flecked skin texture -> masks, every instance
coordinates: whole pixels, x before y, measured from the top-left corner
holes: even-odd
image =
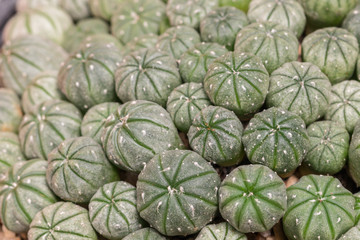
[[[229,166],[238,164],[242,161],[244,154],[243,146],[241,138],[243,131],[243,125],[234,113],[224,108],[216,106],[208,106],[200,111],[194,119],[188,133],[189,142],[192,149],[207,160],[221,166]]]
[[[95,17],[99,17],[105,20],[109,21],[113,15],[117,10],[119,5],[123,4],[124,0],[89,0],[89,3],[91,12]]]
[[[13,90],[5,88],[0,88],[0,131],[6,131],[13,132],[17,133],[23,114],[22,111],[19,98]]]
[[[299,43],[295,34],[288,29],[279,24],[271,22],[264,22],[262,23],[253,23],[245,27],[238,33],[235,44],[235,52],[246,52],[254,54],[259,57],[260,57],[269,73],[271,73],[285,63],[297,60]]]
[[[155,156],[140,173],[137,184],[137,208],[142,218],[161,233],[168,236],[189,235],[199,231],[214,218],[218,208],[218,201],[217,197],[218,189],[221,180],[214,168],[199,155],[194,152],[186,150],[174,150],[164,152]]]
[[[81,112],[71,103],[60,100],[49,100],[37,106],[37,111],[25,115],[19,127],[19,138],[21,143],[21,147],[24,154],[28,159],[37,158],[47,159],[48,154],[62,142],[63,140],[75,137],[80,136],[80,126],[82,118]]]
[[[222,6],[232,6],[237,8],[245,12],[247,12],[250,4],[251,0],[219,0],[219,5]]]
[[[15,15],[9,20],[5,26],[3,33],[3,38],[4,42],[17,39],[17,38],[31,35],[35,35],[44,38],[49,39],[59,44],[61,44],[64,39],[64,32],[68,29],[73,25],[71,17],[63,10],[59,8],[51,6],[43,6],[36,9],[28,9]]]
[[[131,233],[141,228],[145,225],[144,222],[139,215],[136,208],[136,188],[127,182],[120,181],[107,184],[100,188],[92,198],[89,205],[89,216],[93,226],[100,234],[108,239],[115,240],[121,239]]]
[[[145,228],[138,230],[130,234],[121,240],[150,240],[154,239],[159,240],[166,240],[166,238],[158,233],[158,232],[151,228]]]
[[[151,33],[149,34],[147,34],[140,37],[135,37],[133,40],[133,41],[127,43],[125,47],[125,50],[126,54],[131,54],[131,53],[142,49],[149,48],[154,48],[158,40],[159,36],[155,34]]]
[[[173,90],[168,99],[167,106],[167,110],[176,126],[181,132],[187,133],[196,115],[204,108],[212,104],[211,103],[206,94],[201,83],[191,83],[193,82],[183,84]]]
[[[309,146],[309,141],[304,122],[300,117],[288,111],[277,108],[270,108],[255,115],[250,121],[243,134],[242,140],[245,147],[245,151],[250,162],[267,166],[279,174],[286,174],[296,169],[301,163],[305,157]]]
[[[356,125],[355,126],[354,131],[352,135],[349,150],[349,157],[348,155],[349,161],[348,160],[349,171],[350,175],[358,187],[359,185],[360,187],[360,157],[359,159],[360,151],[360,121],[357,121]]]
[[[200,25],[200,29],[201,37],[202,41],[207,42],[215,42],[221,45],[226,46],[229,50],[233,50],[237,33],[245,26],[249,24],[248,18],[244,12],[234,7],[220,7],[222,8],[217,8],[209,13],[201,20]]]
[[[115,87],[117,95],[122,102],[137,100],[146,100],[155,102],[165,108],[168,97],[173,89],[181,84],[181,80],[176,61],[165,52],[159,51],[155,49],[143,49],[126,56],[124,59],[118,66],[115,77],[116,85]]]
[[[20,0],[16,1],[16,10],[19,12],[21,12],[27,9],[32,8],[37,8],[41,6],[55,6],[55,7],[59,6],[60,2],[59,0]]]
[[[73,20],[80,20],[91,16],[90,8],[89,4],[89,0],[61,0],[60,2],[60,6],[71,16]]]
[[[58,202],[45,208],[41,211],[37,213],[30,226],[30,229],[28,233],[28,240],[47,239],[52,237],[52,239],[61,240],[65,239],[68,240],[98,240],[96,233],[92,227],[89,220],[88,211],[84,208],[69,202]]]
[[[140,172],[148,161],[156,154],[166,150],[181,148],[182,143],[177,130],[168,112],[158,104],[147,101],[139,100],[126,103],[120,106],[108,119],[102,134],[102,141],[103,147],[110,161],[121,169],[136,172]]]
[[[19,139],[17,135],[11,132],[4,132],[0,131],[0,150],[1,148],[0,155],[0,180],[4,178],[5,175],[9,168],[17,162],[26,160],[22,152],[21,153],[20,143]]]
[[[283,26],[288,28],[299,38],[302,34],[304,30],[306,23],[306,19],[304,11],[302,7],[297,0],[293,0],[253,0],[250,4],[248,14],[249,20],[252,22],[261,22],[268,21],[275,22]]]
[[[302,177],[299,182],[293,185],[287,189],[287,196],[288,208],[283,218],[283,228],[289,240],[305,240],[318,239],[335,240],[339,237],[354,225],[354,219],[355,213],[353,208],[355,202],[354,198],[350,192],[342,186],[339,180],[331,176],[308,175]]]
[[[197,236],[195,240],[220,240],[218,239],[227,240],[247,240],[247,239],[246,235],[237,231],[229,224],[225,222],[221,223],[208,225],[202,229],[198,236]]]
[[[156,45],[156,48],[168,53],[176,59],[180,59],[183,53],[187,51],[187,50],[195,45],[195,44],[200,43],[200,36],[198,32],[194,29],[190,27],[184,26],[175,26],[177,27],[172,27],[168,29],[160,36]]]
[[[281,178],[274,172],[266,166],[258,165],[244,165],[233,170],[223,181],[220,187],[219,194],[219,206],[221,215],[225,219],[235,228],[239,231],[244,233],[253,232],[262,232],[270,229],[281,219],[285,212],[287,206],[286,199],[286,190],[285,185]]]
[[[355,199],[355,208],[354,208],[356,216],[355,221],[356,226],[359,227],[360,227],[359,222],[360,224],[360,192],[357,193],[353,195]]]
[[[336,84],[346,79],[348,79],[353,75],[355,68],[359,50],[358,42],[355,36],[347,30],[333,27],[318,30],[306,36],[302,43],[302,57],[304,62],[310,62],[318,66],[328,77],[332,84]]]
[[[360,240],[360,230],[359,228],[355,226],[355,227],[350,228],[347,232],[340,237],[339,240]]]
[[[113,35],[109,34],[103,34],[100,33],[86,37],[84,41],[82,43],[83,45],[90,44],[90,45],[97,44],[106,45],[110,44],[111,45],[115,45],[123,54],[124,52],[124,45],[117,40]]]
[[[267,96],[266,103],[267,107],[277,107],[285,109],[298,115],[304,120],[307,125],[324,116],[327,110],[329,101],[329,97],[331,89],[331,84],[325,73],[324,75],[317,66],[310,63],[294,62],[286,63],[272,73],[270,77],[270,81],[269,92]]]
[[[107,103],[102,103],[94,106],[88,110],[84,116],[84,117],[81,124],[81,132],[82,136],[87,136],[92,138],[97,142],[101,144],[101,136],[102,132],[105,127],[105,124],[107,119],[111,114],[115,112],[120,105],[119,103],[115,102],[105,102]]]
[[[200,21],[212,10],[218,6],[218,0],[190,0],[192,1],[184,0],[168,0],[166,11],[168,17],[172,26],[184,25],[195,28],[195,29],[199,27]]]
[[[158,0],[124,0],[121,5],[118,5],[118,10],[114,14],[111,19],[111,28],[112,34],[118,38],[123,44],[130,42],[136,37],[140,37],[144,35],[152,33],[155,34],[159,34],[160,28],[160,24],[163,18],[165,18],[165,5],[162,1]]]
[[[88,203],[92,197],[100,187],[107,183],[118,180],[120,179],[115,168],[107,159],[105,153],[100,145],[96,141],[89,137],[79,137],[66,140],[62,143],[48,155],[48,165],[46,175],[47,183],[57,196],[65,200],[77,203]]]
[[[58,45],[48,40],[44,40],[38,37],[32,36],[27,36],[29,37],[20,38],[10,42],[5,43],[2,48],[1,55],[0,73],[4,87],[13,89],[20,96],[26,87],[31,81],[35,77],[43,71],[58,71],[61,62],[65,60],[67,56],[66,52]],[[26,58],[26,62],[22,60]]]
[[[216,43],[208,43],[202,42],[197,44],[190,48],[181,56],[179,66],[179,70],[182,78],[184,82],[192,82],[203,83],[206,73],[210,64],[217,58],[223,55],[227,52],[226,48]]]
[[[85,111],[89,108],[100,103],[114,101],[116,100],[115,85],[115,71],[120,63],[122,56],[121,52],[115,45],[111,44],[104,45],[102,44],[83,44],[79,51],[74,52],[67,60],[64,65],[60,68],[58,78],[58,86],[62,93],[76,106],[83,111]]]
[[[337,84],[332,87],[329,99],[329,106],[324,119],[335,121],[344,126],[345,126],[348,132],[352,133],[356,124],[356,123],[360,116],[360,82],[353,80],[347,80]]]
[[[308,126],[307,130],[309,137],[310,143],[309,150],[304,161],[303,165],[320,174],[330,174],[332,175],[340,171],[344,166],[346,162],[348,154],[349,145],[350,137],[348,133],[344,127],[335,122],[329,121],[320,121],[312,124]]]
[[[23,93],[21,101],[22,106],[25,113],[29,113],[36,110],[37,106],[42,103],[48,100],[57,99],[64,99],[63,95],[60,91],[57,86],[57,72],[43,72],[36,76],[28,85]]]
[[[37,159],[35,160],[23,161],[15,163],[12,168],[10,168],[5,177],[0,182],[0,209],[2,222],[6,228],[13,232],[18,233],[26,232],[28,229],[30,224],[36,213],[45,207],[56,202],[57,198],[52,192],[46,183],[45,172],[46,174],[47,161]]]
[[[235,112],[241,119],[248,119],[261,108],[265,100],[269,84],[269,75],[264,66],[259,58],[251,54],[245,53],[238,53],[230,52],[218,58],[210,65],[204,80],[204,88],[211,101],[214,105],[221,106]]]
[[[359,4],[351,11],[350,11],[346,18],[344,20],[341,27],[346,29],[353,34],[357,39],[359,43],[360,39],[360,4]]]

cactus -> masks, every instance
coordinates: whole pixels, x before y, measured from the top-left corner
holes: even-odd
[[[247,239],[246,235],[237,231],[229,224],[225,222],[221,223],[208,225],[201,230],[199,234],[195,240],[216,240],[220,239],[225,240],[247,240]]]
[[[360,227],[360,192],[357,193],[353,195],[355,199],[355,206],[354,208],[356,216],[355,219],[355,225],[358,227]]]
[[[341,236],[338,240],[360,240],[360,229],[357,227],[353,227],[349,229],[346,233]]]
[[[346,29],[353,34],[357,39],[359,43],[360,41],[360,4],[359,4],[351,11],[350,11],[344,20],[342,24],[342,28]]]
[[[28,9],[38,8],[42,6],[51,6],[58,7],[60,4],[60,0],[20,0],[16,1],[16,9],[18,12],[22,12]]]
[[[127,43],[125,47],[125,50],[127,55],[139,50],[147,48],[154,48],[158,40],[158,38],[159,36],[152,33],[139,37],[135,37],[133,40],[133,41]]]
[[[220,7],[221,6],[232,6],[237,8],[245,12],[247,12],[250,4],[251,0],[219,0]]]
[[[17,135],[11,132],[1,132],[0,130],[0,150],[1,148],[0,155],[0,181],[4,178],[6,173],[11,166],[12,166],[17,162],[26,160],[25,159],[25,158],[21,151],[19,139]]]
[[[358,187],[359,185],[360,187],[360,171],[359,173],[360,165],[359,157],[360,151],[360,125],[360,121],[357,121],[356,125],[355,126],[354,131],[351,137],[351,140],[349,150],[348,159],[349,157],[348,166],[349,174],[352,178]]]
[[[293,185],[287,189],[287,194],[288,208],[283,218],[283,228],[289,240],[303,240],[318,239],[335,240],[339,237],[354,225],[354,215],[355,217],[354,206],[355,200],[351,193],[341,185],[339,180],[331,176],[308,175],[301,178],[299,182]]]
[[[0,113],[1,111],[0,118],[0,132],[6,131],[18,133],[18,128],[19,126],[23,115],[19,99],[15,92],[10,89],[2,88],[0,88]]]
[[[208,106],[200,111],[194,119],[188,133],[189,142],[192,149],[208,161],[215,163],[221,166],[228,166],[235,165],[241,162],[244,156],[244,152],[241,138],[243,131],[243,125],[233,112],[221,107],[213,106]]]
[[[166,240],[166,238],[158,233],[158,232],[151,228],[145,228],[138,230],[130,234],[121,240],[150,240],[154,239],[159,240]]]
[[[111,20],[111,18],[118,9],[118,6],[124,2],[124,0],[89,0],[90,9],[92,14],[96,17],[102,18],[103,19],[109,21]]]
[[[60,3],[61,8],[62,8],[71,16],[73,20],[77,21],[91,16],[90,8],[89,4],[89,0],[61,0]]]
[[[118,41],[113,35],[109,34],[105,34],[97,33],[99,34],[92,35],[85,38],[85,40],[83,40],[82,45],[97,45],[95,44],[105,45],[110,47],[114,46],[119,49],[123,54],[125,48],[123,44]]]
[[[194,152],[186,150],[170,150],[157,155],[149,161],[138,177],[137,188],[137,208],[141,217],[161,233],[167,236],[188,235],[198,232],[208,223],[212,221],[218,208],[218,202],[217,195],[220,179],[215,169],[200,156]]]

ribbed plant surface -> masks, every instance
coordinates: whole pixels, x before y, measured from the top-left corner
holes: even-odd
[[[5,88],[0,88],[0,113],[1,111],[0,118],[0,131],[4,131],[13,132],[17,133],[23,114],[19,98],[13,90]]]

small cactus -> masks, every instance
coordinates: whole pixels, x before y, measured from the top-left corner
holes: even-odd
[[[6,131],[7,132],[12,132],[17,133],[23,114],[21,107],[20,101],[18,97],[14,91],[10,89],[4,88],[0,88],[0,113],[1,111],[0,118],[0,132]]]
[[[121,240],[124,240],[160,240],[164,240],[168,239],[166,238],[160,234],[155,230],[151,228],[145,228],[138,230],[130,234]]]
[[[237,231],[229,224],[225,222],[221,223],[208,225],[202,229],[195,240],[220,240],[218,239],[227,240],[247,240],[247,239],[246,235]]]
[[[17,135],[11,132],[4,132],[0,131],[0,150],[1,148],[0,155],[0,180],[4,178],[6,173],[11,166],[12,166],[17,162],[26,160],[22,152],[20,147],[20,143],[19,139]]]

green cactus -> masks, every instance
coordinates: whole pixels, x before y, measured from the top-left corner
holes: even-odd
[[[112,46],[112,45],[118,48],[123,54],[125,50],[123,49],[125,48],[123,44],[118,41],[113,35],[109,34],[105,34],[97,33],[99,34],[92,35],[85,38],[85,40],[83,40],[82,45],[94,45],[98,44],[103,45]]]
[[[0,132],[6,131],[18,133],[18,128],[19,126],[23,115],[19,98],[13,90],[5,88],[0,88],[0,113],[1,111],[0,118]]]
[[[154,239],[159,240],[166,240],[166,238],[158,233],[157,231],[151,228],[145,228],[138,230],[130,234],[121,240],[150,240]]]
[[[360,125],[360,121],[357,121],[356,125],[355,125],[353,133],[351,137],[351,140],[349,149],[349,153],[348,158],[349,156],[348,167],[349,173],[352,178],[358,187],[359,185],[360,187],[360,171],[359,173],[360,165],[359,157],[360,151]]]
[[[350,228],[346,233],[341,236],[338,240],[360,240],[360,230],[359,228],[355,226],[355,227]]]
[[[221,223],[208,225],[201,230],[199,234],[196,238],[195,240],[220,240],[218,239],[227,240],[247,240],[247,239],[246,235],[237,231],[229,224],[225,222]]]
[[[58,7],[60,4],[60,0],[20,0],[16,1],[16,9],[18,12],[22,12],[28,9],[38,8],[42,6],[51,6]]]
[[[133,41],[127,43],[125,47],[125,49],[126,55],[131,54],[131,53],[142,49],[149,48],[154,48],[158,40],[158,38],[159,36],[152,33],[139,37],[135,37],[133,40]]]
[[[359,222],[360,224],[360,192],[357,193],[353,195],[355,199],[355,206],[354,208],[356,216],[355,219],[355,225],[358,227],[360,227]]]
[[[73,20],[78,21],[76,20],[81,20],[83,19],[91,16],[89,1],[90,0],[61,0],[60,3],[60,7],[64,9],[72,18]]]
[[[360,18],[360,4],[359,4],[351,11],[350,11],[344,20],[342,24],[342,28],[346,29],[353,34],[357,39],[359,43],[360,41]]]
[[[150,225],[166,236],[189,235],[199,231],[214,218],[218,208],[218,202],[217,195],[220,179],[214,168],[199,155],[194,152],[186,150],[174,150],[164,152],[155,156],[152,160],[147,163],[145,168],[141,172],[138,178],[137,187],[137,208],[141,217],[151,224]]]
[[[250,4],[251,0],[219,0],[220,7],[221,6],[232,6],[237,8],[245,12],[247,12]]]
[[[96,17],[102,18],[103,19],[109,21],[111,20],[111,18],[118,9],[119,6],[123,4],[124,0],[89,0],[90,9],[92,14]]]

